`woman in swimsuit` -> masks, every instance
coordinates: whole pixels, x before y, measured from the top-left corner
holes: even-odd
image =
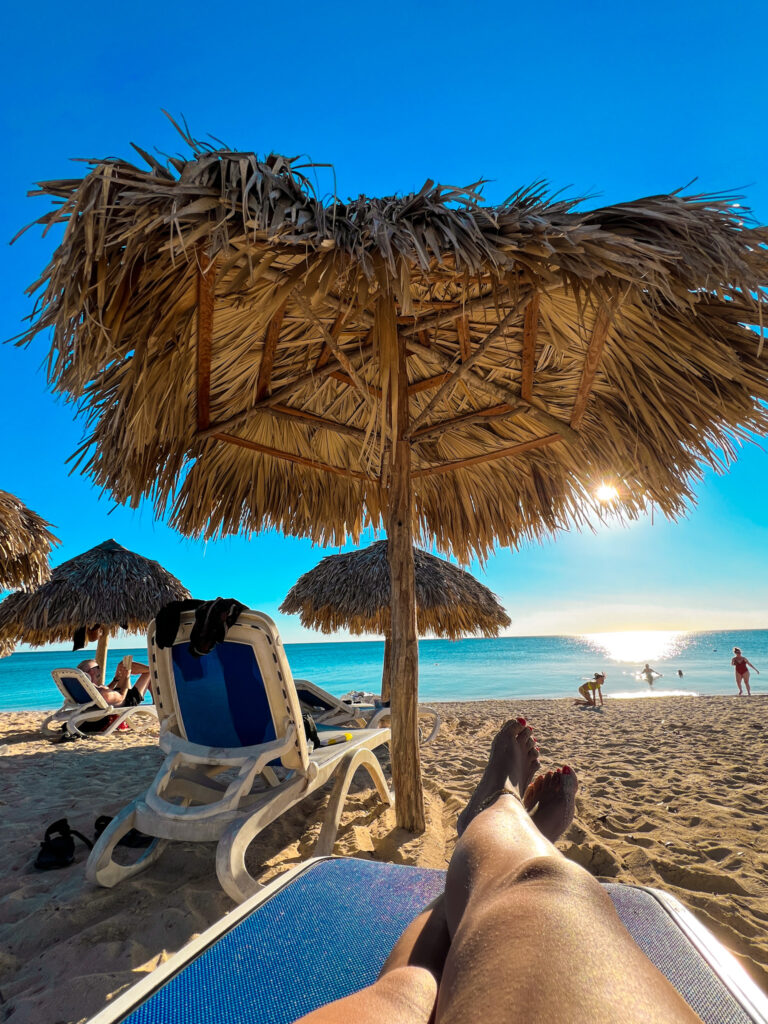
[[[743,695],[742,686],[742,681],[746,687],[747,696],[751,695],[750,684],[750,675],[749,670],[750,666],[757,674],[760,674],[756,667],[743,656],[741,650],[737,647],[733,647],[734,654],[731,663],[735,671],[735,677],[739,695]]]
[[[578,689],[578,691],[589,705],[597,707],[596,692],[599,697],[601,706],[603,705],[602,685],[605,681],[605,673],[595,672],[593,679],[585,681]]]
[[[650,686],[652,686],[656,678],[660,678],[662,674],[651,668],[649,664],[646,663],[641,673],[642,676],[648,684]]]

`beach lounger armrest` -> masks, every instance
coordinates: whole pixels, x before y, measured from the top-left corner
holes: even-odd
[[[249,748],[254,756],[216,759],[213,752],[206,757],[200,757],[197,763],[204,764],[208,767],[215,761],[227,765],[241,765],[239,773],[216,802],[210,805],[183,806],[165,799],[164,794],[171,788],[184,792],[184,771],[193,760],[187,749],[179,749],[169,754],[157,774],[144,799],[147,808],[154,812],[174,819],[218,817],[236,809],[244,796],[250,791],[257,775],[264,773],[270,762],[278,758],[292,748],[294,743],[294,729],[290,726],[284,738]]]
[[[267,755],[266,763],[282,756],[293,748],[295,741],[295,728],[291,725],[283,738],[247,747],[229,748],[211,747],[193,743],[174,733],[168,732],[160,737],[160,747],[168,755],[179,753],[183,755],[188,764],[219,764],[233,767],[260,757],[264,751]]]

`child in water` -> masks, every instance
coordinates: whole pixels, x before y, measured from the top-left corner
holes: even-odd
[[[596,707],[597,705],[596,692],[600,699],[600,705],[603,705],[602,685],[605,683],[605,672],[595,672],[593,679],[585,681],[577,690],[583,697],[587,704]]]

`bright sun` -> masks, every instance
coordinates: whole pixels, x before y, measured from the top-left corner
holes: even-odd
[[[612,501],[618,497],[618,492],[615,486],[605,484],[601,484],[596,491],[596,496],[599,501],[604,502],[608,502]]]

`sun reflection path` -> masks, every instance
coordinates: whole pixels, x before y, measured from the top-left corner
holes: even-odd
[[[686,631],[647,630],[584,634],[580,637],[597,652],[617,662],[637,663],[661,661],[679,655],[688,644],[691,634]]]

